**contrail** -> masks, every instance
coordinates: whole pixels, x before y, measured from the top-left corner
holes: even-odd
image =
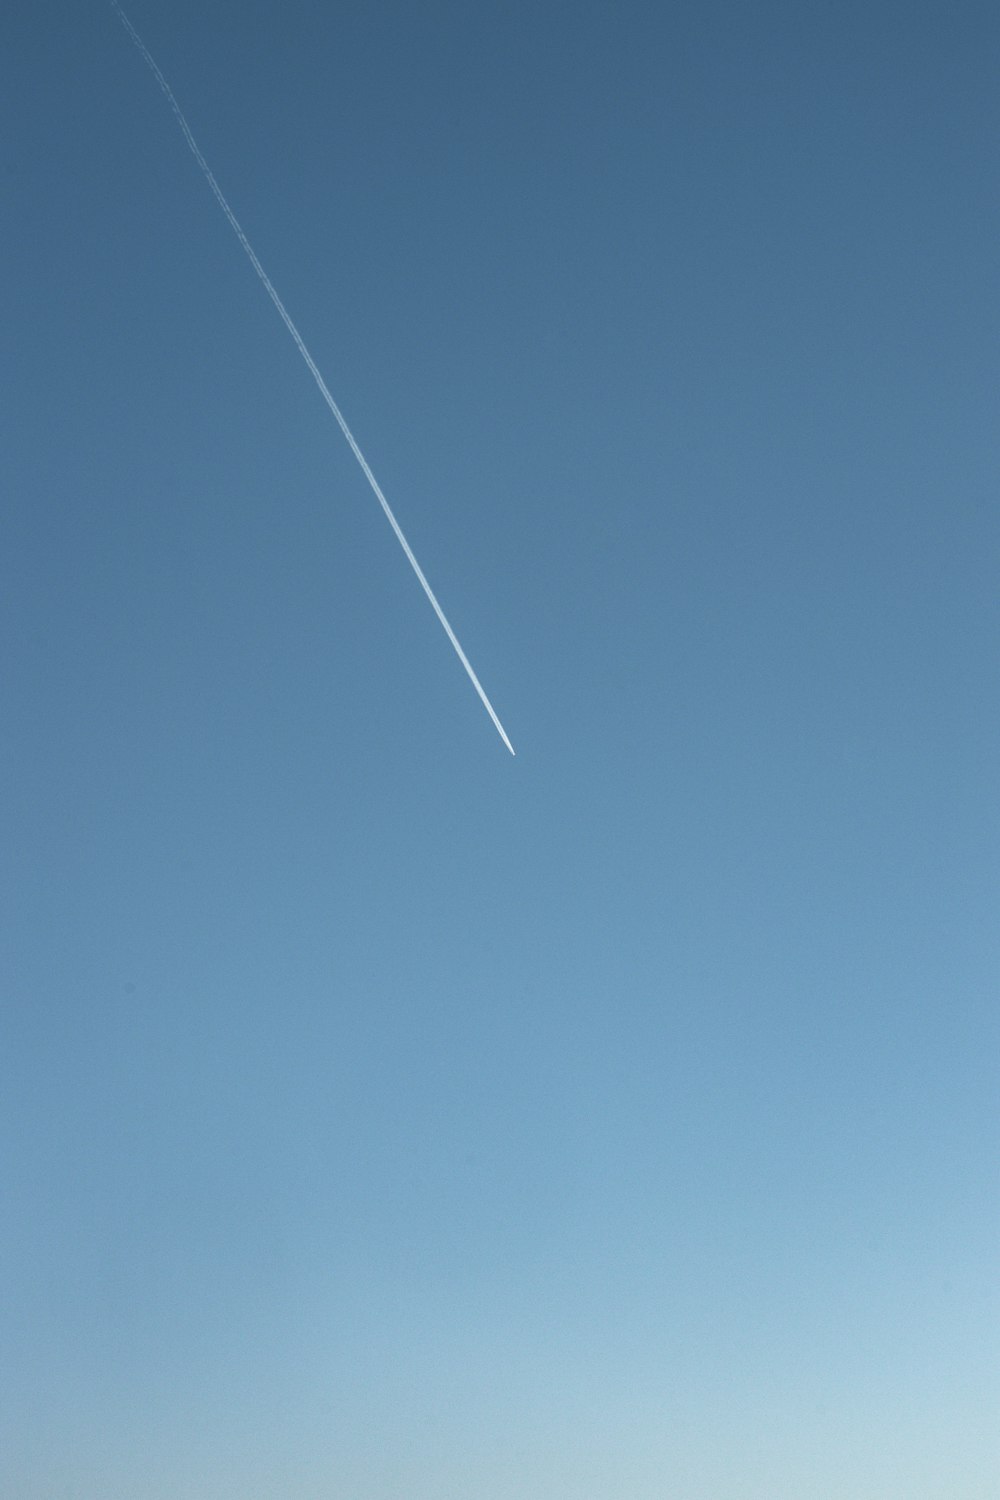
[[[411,566],[467,674],[505,745],[512,755],[516,753],[493,707],[442,609],[368,463],[293,321],[237,219],[210,168],[164,75],[117,0],[109,0],[136,47],[151,70],[170,106],[188,145],[217,201],[296,346],[383,510]]]

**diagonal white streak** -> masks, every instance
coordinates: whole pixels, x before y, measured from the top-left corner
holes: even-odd
[[[512,755],[515,751],[494,709],[437,599],[368,463],[283,302],[263,267],[213,174],[166,79],[145,44],[116,0],[109,0],[120,20],[156,79],[170,106],[188,145],[217,201],[275,308],[285,325],[327,405],[337,422],[398,540],[437,617],[501,738]]]

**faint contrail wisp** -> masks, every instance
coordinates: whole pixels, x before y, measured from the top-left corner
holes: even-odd
[[[164,75],[117,0],[111,0],[111,4],[136,47],[149,67],[169,103],[186,141],[217,201],[296,346],[362,470],[443,628],[501,738],[512,755],[515,751],[493,707],[442,609],[368,463],[292,319],[258,258],[213,174]]]

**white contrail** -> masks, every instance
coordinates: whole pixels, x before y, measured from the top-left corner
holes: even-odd
[[[285,325],[381,506],[409,562],[453,647],[500,736],[512,755],[515,751],[493,707],[442,609],[369,465],[292,319],[252,247],[209,166],[164,75],[117,0],[111,0],[111,4],[136,47],[149,67],[168,101],[190,149],[221,208],[273,304]]]

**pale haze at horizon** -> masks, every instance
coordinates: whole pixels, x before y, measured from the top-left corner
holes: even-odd
[[[111,7],[60,6],[7,19],[6,506],[0,605],[5,708],[0,985],[4,993],[0,1442],[12,1495],[196,1500],[629,1495],[637,1500],[988,1500],[997,1476],[997,808],[997,16],[987,5],[860,8],[373,5],[354,15],[311,4],[127,9],[174,89],[207,160],[329,385],[519,753],[511,760],[474,695],[370,491]]]

